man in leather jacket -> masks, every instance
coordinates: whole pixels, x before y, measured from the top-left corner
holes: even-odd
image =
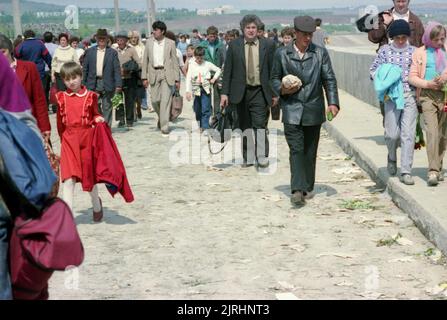
[[[325,89],[329,112],[335,117],[339,110],[339,99],[336,79],[327,50],[312,43],[312,36],[316,28],[315,20],[308,16],[299,16],[294,19],[296,37],[295,41],[277,51],[273,63],[271,78],[271,84],[275,96],[280,96],[280,102],[283,112],[283,119],[285,136],[290,149],[291,185],[292,196],[291,200],[293,204],[300,206],[305,205],[305,199],[314,189],[317,152],[321,126],[326,120],[325,103],[323,93],[323,88]],[[298,76],[302,83],[301,89],[291,94],[282,87],[282,79],[288,75]]]
[[[393,21],[401,19],[406,20],[410,24],[411,34],[409,41],[411,45],[418,47],[422,46],[422,37],[424,33],[424,27],[421,21],[413,12],[409,10],[409,6],[410,0],[393,0],[394,7],[387,11],[385,11],[379,15],[379,21],[378,28],[368,32],[368,40],[374,43],[379,44],[379,48],[384,45],[389,43],[388,32],[389,27]]]

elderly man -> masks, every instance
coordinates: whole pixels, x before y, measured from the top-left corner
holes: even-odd
[[[273,97],[269,82],[275,48],[274,43],[258,37],[258,29],[262,22],[256,15],[246,15],[239,24],[244,36],[234,40],[230,44],[226,56],[223,79],[223,84],[221,100],[221,107],[225,108],[230,104],[236,107],[240,128],[244,133],[242,141],[243,167],[253,166],[256,158],[259,168],[268,168],[269,143],[266,130],[268,114],[268,105],[277,105],[277,98]],[[253,133],[255,137],[253,143]]]
[[[371,42],[379,44],[379,48],[383,45],[388,44],[389,40],[388,35],[388,29],[391,24],[394,20],[398,20],[402,19],[406,21],[410,24],[411,34],[409,41],[411,45],[418,47],[422,46],[422,37],[424,33],[424,29],[423,25],[421,21],[414,13],[409,10],[409,6],[410,0],[393,0],[394,7],[380,15],[378,29],[375,29],[368,32],[368,38]]]
[[[121,32],[116,35],[118,57],[120,62],[121,70],[121,74],[123,82],[123,90],[125,98],[124,109],[122,108],[117,109],[117,115],[116,117],[119,122],[118,127],[123,128],[127,122],[127,128],[133,127],[135,117],[135,105],[137,85],[138,72],[141,68],[141,60],[135,48],[128,44],[128,32]]]
[[[141,78],[141,69],[137,79],[136,101],[136,105],[137,111],[136,109],[137,118],[140,119],[142,118],[142,114],[141,109],[147,109],[147,95],[146,90],[143,85]],[[145,46],[142,41],[139,32],[135,30],[129,32],[129,45],[135,49],[141,61],[142,61],[144,56]],[[144,103],[146,105],[143,105],[143,101]]]
[[[108,35],[106,29],[98,29],[96,36],[97,46],[93,46],[86,51],[83,64],[83,84],[90,90],[97,92],[99,95],[99,100],[101,103],[101,108],[102,114],[110,127],[112,127],[113,113],[111,100],[116,92],[122,92],[122,82],[120,64],[117,51],[107,46]]]
[[[324,87],[328,104],[328,113],[335,117],[339,110],[339,103],[336,79],[327,50],[312,43],[312,36],[316,29],[316,24],[314,18],[307,16],[299,16],[294,19],[294,24],[296,40],[288,45],[279,49],[274,58],[271,81],[274,94],[280,96],[280,102],[283,112],[283,119],[285,136],[290,149],[290,156],[292,203],[298,206],[305,205],[305,198],[314,190],[317,152],[319,142],[321,125],[325,122],[325,103],[323,93]],[[283,84],[283,77],[293,75],[301,80],[302,85],[294,90],[287,90]]]
[[[158,128],[161,129],[161,133],[166,137],[169,133],[169,126],[170,112],[173,95],[175,88],[179,90],[180,86],[180,82],[179,64],[175,42],[165,37],[167,29],[166,24],[161,21],[157,21],[152,24],[153,32],[153,37],[147,40],[146,48],[143,59],[142,78],[144,87],[151,86],[151,96],[152,104],[158,116]]]

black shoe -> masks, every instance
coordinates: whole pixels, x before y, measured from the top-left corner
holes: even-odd
[[[296,206],[299,207],[304,206],[305,204],[305,198],[303,192],[299,191],[294,191],[291,197],[291,203]]]
[[[258,166],[261,168],[268,168],[269,164],[269,160],[266,158],[262,159],[259,159],[258,162]]]
[[[125,123],[121,121],[118,123],[118,128],[124,128],[125,127]]]
[[[243,168],[248,168],[254,166],[254,164],[244,163],[240,166]]]
[[[129,128],[134,126],[133,123],[129,123],[128,122],[127,127],[129,127]]]

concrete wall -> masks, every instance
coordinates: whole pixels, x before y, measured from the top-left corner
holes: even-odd
[[[356,53],[334,49],[329,49],[331,60],[337,79],[339,88],[345,91],[359,99],[373,106],[379,107],[379,103],[376,94],[374,90],[373,83],[370,79],[369,73],[369,69],[375,57],[375,54],[360,53]]]

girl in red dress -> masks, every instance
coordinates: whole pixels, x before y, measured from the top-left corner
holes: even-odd
[[[68,90],[57,93],[58,108],[57,117],[57,122],[58,132],[61,139],[61,159],[60,163],[61,177],[63,184],[63,200],[73,209],[73,204],[75,184],[81,182],[83,190],[89,192],[91,197],[93,208],[93,218],[95,222],[101,221],[103,216],[102,204],[98,195],[98,191],[97,187],[94,183],[94,175],[92,153],[92,141],[94,128],[93,127],[95,123],[104,122],[104,118],[98,113],[98,101],[97,94],[88,90],[85,86],[81,86],[82,71],[81,67],[75,62],[70,62],[63,65],[61,69],[60,74]]]

